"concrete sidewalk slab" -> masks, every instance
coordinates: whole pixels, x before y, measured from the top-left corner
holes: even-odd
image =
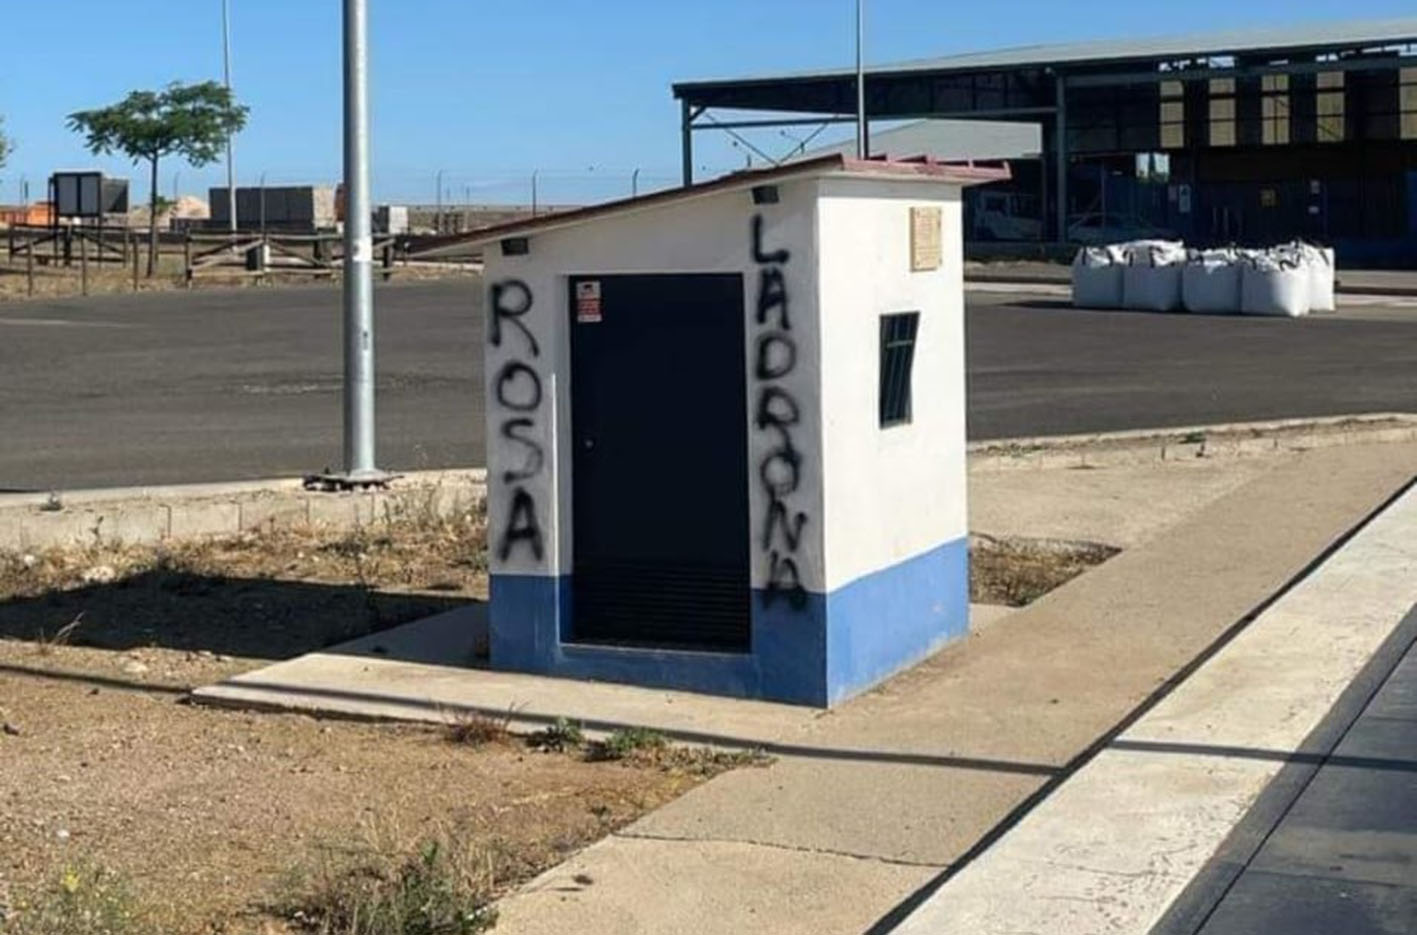
[[[395,720],[448,723],[461,712],[508,718],[512,729],[530,733],[562,717],[582,724],[593,737],[629,725],[648,727],[685,741],[748,749],[793,736],[819,715],[815,709],[787,705],[475,668],[478,644],[486,640],[486,606],[472,605],[233,677],[191,693],[195,702],[217,706],[285,711],[370,720]]]
[[[1414,608],[1362,670],[1304,744],[1304,754],[1287,762],[1198,875],[1172,904],[1150,935],[1228,935],[1258,931],[1309,933],[1341,931],[1355,935],[1410,932],[1417,924],[1417,739],[1417,708],[1403,703],[1417,697],[1417,612]]]
[[[641,873],[553,901],[534,893],[518,893],[503,901],[505,931],[516,933],[658,931],[751,932],[860,932],[864,907],[882,917],[915,888],[857,888],[845,877],[835,897],[837,915],[804,920],[789,912],[749,912],[742,878],[703,860],[727,843],[757,847],[787,876],[825,855],[925,869],[952,865],[1176,672],[1388,496],[1417,466],[1414,446],[1379,446],[1360,455],[1355,448],[1311,452],[1286,462],[1208,505],[1162,537],[1132,550],[892,681],[806,726],[797,743],[807,750],[784,756],[772,768],[727,774],[648,816],[580,857],[576,867],[599,881],[614,879],[648,840],[658,843],[655,861],[700,868],[693,874],[648,877]],[[744,908],[705,920],[694,909],[704,898]],[[1098,875],[1081,868],[1074,873],[1083,882]],[[1147,887],[1170,887],[1175,881],[1152,881]]]
[[[973,471],[970,475],[970,527],[973,532],[991,535],[1094,542],[1126,549],[1141,545],[1205,506],[1275,468],[1276,460],[1297,457],[1292,452],[1261,459],[1201,459],[1080,469],[1025,471]]]
[[[1417,602],[1417,488],[1407,492],[1255,620],[1175,690],[1126,730],[981,856],[948,881],[900,926],[901,935],[1036,933],[1089,935],[1099,931],[1148,932],[1203,867],[1287,760],[1296,755],[1339,697]]]
[[[924,883],[935,872],[931,869],[823,853],[789,852],[731,841],[702,843],[689,848],[678,842],[608,838],[577,855],[525,886],[516,899],[501,902],[496,932],[557,934],[595,932],[634,935],[721,932],[747,933],[865,931],[875,920],[871,894],[908,891]],[[675,893],[669,904],[657,906],[645,904],[658,893]],[[583,922],[572,921],[588,903],[597,907]],[[699,880],[712,881],[710,886],[697,885]]]

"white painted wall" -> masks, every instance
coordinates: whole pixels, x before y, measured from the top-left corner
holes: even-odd
[[[965,365],[959,185],[889,182],[853,177],[822,179],[819,206],[822,334],[825,485],[827,524],[825,531],[826,587],[832,589],[967,534],[965,432]],[[912,384],[913,418],[909,424],[880,429],[878,413],[880,315],[907,311],[920,311]],[[933,272],[910,271],[910,207],[940,205],[943,216],[943,265]]]
[[[767,583],[768,557],[759,540],[768,501],[759,479],[759,465],[772,448],[773,433],[758,432],[751,423],[758,400],[753,378],[756,357],[756,304],[760,271],[752,256],[751,222],[755,212],[764,215],[764,247],[770,251],[784,246],[793,254],[783,270],[790,301],[789,311],[798,353],[796,370],[778,382],[800,402],[802,422],[793,435],[803,460],[800,484],[790,503],[810,516],[796,558],[803,585],[814,592],[823,589],[821,462],[817,317],[815,180],[808,178],[780,184],[780,204],[753,206],[750,190],[729,191],[620,215],[574,227],[532,235],[529,256],[504,258],[495,244],[487,246],[486,288],[511,277],[525,282],[534,294],[534,306],[523,318],[540,343],[540,357],[530,356],[524,336],[515,327],[504,327],[501,347],[486,346],[490,564],[493,574],[560,575],[572,570],[568,276],[583,274],[741,272],[744,276],[748,391],[749,462],[743,469],[750,492],[753,587]],[[525,433],[539,443],[546,457],[540,474],[521,483],[535,500],[538,519],[546,535],[547,555],[538,562],[524,546],[502,561],[497,543],[510,517],[512,487],[502,481],[504,472],[524,466],[525,446],[506,443],[501,434],[506,419],[532,416],[537,425]],[[496,382],[499,369],[514,359],[536,370],[543,384],[543,401],[536,414],[513,412],[497,404]],[[490,330],[492,313],[489,296],[486,314]]]
[[[487,248],[486,288],[513,277],[526,283],[535,297],[531,310],[522,318],[541,347],[533,357],[520,330],[504,326],[501,347],[487,346],[488,500],[492,573],[560,576],[572,570],[568,276],[621,273],[741,272],[744,277],[749,459],[743,473],[750,490],[752,585],[767,586],[772,550],[795,561],[804,588],[825,592],[966,534],[964,345],[959,185],[934,182],[834,176],[783,182],[779,204],[754,206],[748,189],[717,193],[532,236],[529,256],[504,258],[495,244]],[[796,553],[787,553],[779,533],[766,549],[762,540],[770,500],[759,476],[762,463],[779,444],[777,432],[754,426],[761,386],[755,378],[758,338],[772,325],[759,325],[755,317],[761,270],[752,255],[751,221],[756,212],[764,215],[764,249],[792,251],[783,268],[798,366],[773,382],[796,399],[802,417],[791,438],[802,464],[798,488],[784,497],[789,517],[807,516]],[[878,426],[879,316],[889,311],[921,311],[914,370],[912,424],[882,430]],[[519,483],[532,496],[547,548],[540,561],[523,545],[504,561],[497,550],[509,519],[513,486],[502,481],[505,472],[526,466],[526,446],[503,440],[502,425],[516,417],[533,418],[535,425],[524,431],[545,453],[540,473]],[[937,204],[944,210],[944,264],[937,272],[910,272],[909,208]],[[520,361],[537,372],[544,393],[536,413],[511,412],[497,403],[497,374],[508,361]]]

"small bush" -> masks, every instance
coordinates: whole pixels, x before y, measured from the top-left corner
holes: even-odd
[[[643,727],[619,728],[595,748],[595,759],[620,760],[640,751],[663,751],[667,745],[666,738],[659,732]]]
[[[478,747],[493,743],[505,742],[510,737],[510,723],[515,709],[510,709],[505,715],[494,717],[478,712],[461,711],[452,715],[448,724],[445,735],[450,742],[462,745]]]
[[[41,655],[50,655],[58,648],[69,644],[72,636],[83,620],[84,613],[80,612],[67,624],[59,628],[52,636],[48,635],[41,630],[37,635],[35,643],[35,651]]]
[[[8,916],[0,915],[0,933],[18,935],[148,935],[154,931],[141,918],[125,881],[111,871],[85,864],[67,866],[53,883],[29,900],[22,900],[13,906]]]
[[[553,724],[529,736],[528,743],[535,749],[553,752],[563,752],[580,748],[584,743],[584,733],[582,727],[569,721],[565,718],[558,718]]]
[[[491,904],[493,877],[491,857],[444,834],[423,843],[414,853],[391,854],[373,850],[337,866],[326,865],[286,913],[304,931],[321,935],[477,935],[495,926],[496,913]]]

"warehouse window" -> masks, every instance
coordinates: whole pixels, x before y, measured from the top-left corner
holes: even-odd
[[[1284,145],[1290,143],[1290,117],[1289,76],[1282,74],[1261,76],[1261,112],[1262,142],[1266,145]]]
[[[1209,146],[1233,146],[1236,142],[1236,116],[1235,83],[1234,79],[1214,79],[1209,82]]]
[[[1345,74],[1341,72],[1326,72],[1317,74],[1316,83],[1316,139],[1320,142],[1342,142],[1345,138]]]
[[[1400,112],[1400,135],[1402,139],[1417,139],[1417,67],[1400,68],[1399,106]]]
[[[1184,122],[1185,116],[1184,85],[1179,81],[1162,81],[1160,85],[1160,111],[1159,115],[1160,135],[1160,147],[1167,150],[1184,148],[1185,144]]]
[[[918,312],[883,315],[880,320],[879,424],[883,428],[911,422],[911,384],[914,352],[919,316]]]

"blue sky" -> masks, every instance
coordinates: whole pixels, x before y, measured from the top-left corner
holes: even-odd
[[[443,170],[445,195],[454,201],[526,201],[533,169],[540,169],[543,201],[581,201],[628,193],[631,171],[640,168],[642,187],[673,184],[678,170],[678,108],[669,91],[671,81],[851,64],[854,53],[854,0],[502,0],[370,0],[374,191],[379,200],[432,202],[437,171]],[[20,176],[29,178],[32,198],[43,197],[43,179],[55,168],[93,166],[133,178],[135,197],[146,197],[146,173],[122,161],[91,158],[63,122],[68,112],[111,102],[132,89],[221,76],[220,0],[55,0],[7,5],[0,17],[7,40],[0,64],[0,114],[18,149],[0,176],[0,202],[18,201]],[[1186,33],[1310,20],[1383,18],[1411,14],[1411,0],[1191,0],[1186,4],[1107,0],[1004,0],[991,3],[932,0],[868,0],[867,61],[877,63],[956,52],[1077,39]],[[270,182],[335,181],[340,175],[340,0],[231,0],[235,89],[252,110],[251,123],[236,143],[239,182],[253,185],[263,171]],[[220,165],[199,169],[170,162],[161,169],[161,190],[200,194],[224,177]],[[699,134],[697,163],[709,174],[741,166],[743,158],[717,134]],[[763,141],[786,150],[786,139]]]

